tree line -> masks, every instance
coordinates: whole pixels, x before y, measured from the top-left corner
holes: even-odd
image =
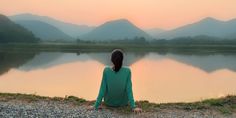
[[[98,44],[100,43],[105,44],[134,44],[151,45],[218,45],[222,44],[227,45],[236,45],[236,38],[234,39],[226,39],[214,37],[206,36],[195,36],[193,37],[181,37],[170,39],[154,39],[148,40],[143,37],[136,37],[132,39],[128,39],[114,40],[85,40],[77,39],[77,43]]]

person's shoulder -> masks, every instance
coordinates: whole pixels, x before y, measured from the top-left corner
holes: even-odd
[[[131,72],[131,69],[130,68],[126,66],[122,66],[121,70],[125,71],[126,72]],[[106,72],[114,71],[111,69],[113,68],[109,66],[105,66],[103,71]]]
[[[131,72],[131,69],[127,66],[123,66],[122,69],[128,72]]]
[[[110,66],[105,66],[104,68],[104,72],[106,72],[112,69],[111,68]]]

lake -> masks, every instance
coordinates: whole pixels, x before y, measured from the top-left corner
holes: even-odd
[[[212,98],[222,97],[228,95],[236,95],[236,54],[174,54],[170,53],[162,54],[154,52],[126,52],[124,59],[124,65],[130,67],[132,72],[133,91],[135,100],[146,100],[157,103],[176,102],[189,102]],[[58,96],[63,97],[67,95],[72,95],[90,100],[94,100],[96,99],[101,81],[103,68],[110,65],[110,53],[105,52],[97,53],[73,53],[51,52],[28,53],[26,52],[15,53],[5,52],[0,52],[0,92],[15,93],[23,93],[47,96]]]

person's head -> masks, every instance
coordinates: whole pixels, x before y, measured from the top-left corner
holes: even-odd
[[[112,62],[114,66],[113,65],[113,70],[116,72],[118,72],[122,66],[123,62],[123,54],[122,50],[118,49],[116,49],[112,51],[111,58],[111,62]]]

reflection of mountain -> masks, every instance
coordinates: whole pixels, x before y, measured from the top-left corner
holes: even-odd
[[[124,56],[124,66],[129,66],[131,65],[145,56],[147,53],[126,53]],[[111,65],[110,56],[112,54],[108,53],[90,53],[88,54],[92,59],[96,60],[105,65]]]
[[[56,60],[61,57],[62,57],[64,53],[54,52],[43,52],[38,54],[37,54],[33,59],[24,64],[19,67],[19,69],[26,70],[30,70],[36,68],[45,68],[55,65],[59,64],[55,62],[57,61]]]
[[[40,69],[49,68],[58,65],[62,64],[75,62],[78,61],[87,61],[92,59],[87,55],[89,54],[81,54],[79,55],[75,53],[69,53],[53,52],[43,52],[39,54],[35,56],[36,57],[25,64],[19,67],[20,70],[24,70],[27,71],[35,69]]]
[[[197,55],[167,55],[167,57],[173,58],[173,59],[178,61],[184,63],[191,65],[195,67],[197,67],[208,72],[211,72],[220,69],[229,69],[235,71],[236,71],[236,65],[235,61],[236,59],[236,55],[203,55],[205,56]]]
[[[152,59],[156,61],[168,58],[175,60],[179,62],[187,64],[201,69],[207,72],[211,72],[220,69],[224,69],[224,68],[236,71],[236,65],[235,61],[236,59],[236,55],[181,55],[173,54],[161,55],[157,53],[142,53],[138,52],[140,53],[127,53],[125,54],[124,63],[125,66],[129,66],[141,59],[144,58],[148,59]],[[105,65],[111,65],[110,58],[110,53],[83,53],[79,55],[75,53],[57,53],[53,52],[49,53],[48,52],[44,52],[37,55],[31,60],[26,63],[20,63],[24,65],[13,66],[16,67],[21,66],[18,68],[26,71],[36,69],[40,69],[52,67],[60,64],[64,64],[79,61],[87,61],[94,60]],[[11,63],[17,63],[17,61],[16,60],[12,60],[8,62]],[[17,56],[12,55],[12,56],[16,57],[20,57],[16,55]],[[5,63],[2,60],[1,63]]]
[[[19,67],[19,69],[29,71],[27,70],[38,69],[47,68],[55,66],[61,64],[69,63],[78,61],[82,61],[95,60],[105,65],[110,65],[110,53],[83,53],[79,55],[78,55],[75,53],[64,53],[56,52],[58,53],[52,52],[53,53],[47,52],[42,52],[34,57],[34,58],[23,65]],[[145,56],[145,53],[130,53],[126,55],[125,56],[124,61],[124,65],[127,66],[131,65],[132,64],[138,60]]]
[[[4,73],[9,71],[12,68],[17,68],[31,59],[36,55],[33,53],[18,53],[20,52],[16,53],[0,52],[0,75]]]
[[[211,72],[220,69],[229,69],[235,71],[236,71],[236,65],[235,61],[236,59],[236,55],[185,55],[169,54],[161,56],[155,53],[152,53],[148,55],[147,58],[156,60],[161,59],[169,58],[179,62],[187,64],[201,69],[207,72]]]

